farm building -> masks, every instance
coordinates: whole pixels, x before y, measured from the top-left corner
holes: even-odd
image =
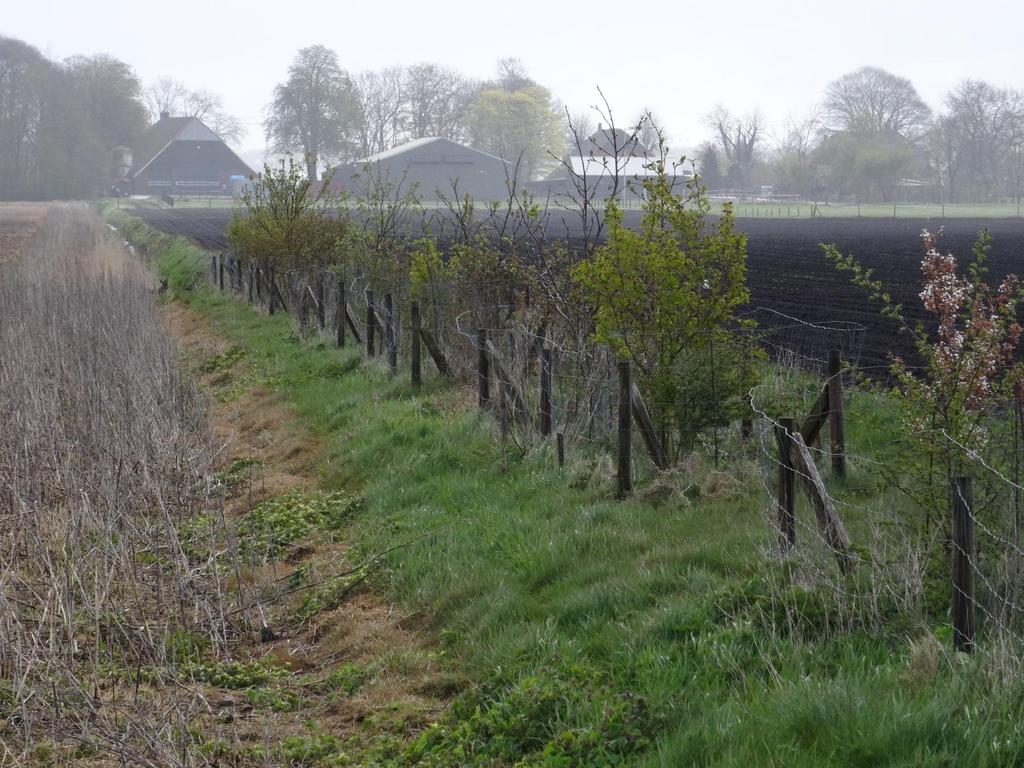
[[[579,143],[546,178],[528,185],[536,196],[563,199],[580,196],[579,186],[585,176],[588,193],[592,191],[594,199],[601,200],[611,195],[616,174],[619,178],[619,199],[626,201],[635,196],[629,187],[638,187],[644,178],[654,174],[651,164],[659,157],[641,143],[638,138],[620,129],[608,129],[599,125],[596,132]],[[692,167],[683,163],[675,167],[672,158],[666,158],[666,170],[681,187],[694,175]]]
[[[211,195],[230,194],[232,178],[253,176],[254,172],[220,137],[195,117],[172,117],[165,111],[132,149],[130,169],[118,186],[123,191],[141,195],[161,194],[194,195]]]
[[[414,140],[347,165],[336,167],[332,185],[360,197],[379,182],[404,192],[415,187],[419,196],[424,199],[435,199],[439,193],[448,198],[453,197],[453,184],[457,184],[458,198],[468,195],[475,201],[493,201],[506,199],[510,164],[500,158],[444,138],[428,137]]]

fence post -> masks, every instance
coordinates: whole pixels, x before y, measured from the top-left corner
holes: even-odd
[[[347,302],[346,291],[346,287],[344,277],[339,276],[337,285],[338,293],[336,312],[336,341],[337,347],[341,348],[345,346]]]
[[[489,405],[489,395],[490,365],[487,350],[487,333],[486,329],[479,329],[477,336],[478,360],[478,402],[479,408],[484,409]]]
[[[564,435],[562,432],[558,432],[556,436],[558,463],[559,467],[563,467],[565,462],[564,441]]]
[[[249,260],[248,267],[248,284],[247,288],[248,298],[249,305],[255,305],[255,295],[256,269],[254,264]]]
[[[414,389],[419,389],[421,385],[421,320],[419,303],[414,300],[411,304],[411,384]]]
[[[778,507],[781,553],[785,556],[796,545],[795,510],[795,473],[791,458],[792,442],[791,434],[795,427],[795,420],[790,417],[781,417],[775,427],[775,431],[778,450]]]
[[[318,331],[323,332],[326,327],[325,294],[325,283],[323,271],[318,269],[315,277],[316,295],[317,311]]]
[[[216,286],[217,282],[217,256],[212,254],[211,253],[210,270],[210,279],[212,285]]]
[[[223,292],[225,287],[224,274],[225,270],[224,265],[224,255],[222,252],[219,256],[218,271],[218,286],[220,291]]]
[[[834,349],[829,351],[828,364],[828,397],[831,463],[834,476],[841,478],[845,476],[845,451],[844,428],[842,370],[840,351]]]
[[[551,349],[545,347],[540,350],[541,363],[540,374],[540,429],[542,436],[546,437],[550,435],[552,426],[552,405],[551,401],[552,389],[552,366]]]
[[[366,294],[367,307],[366,318],[367,329],[366,344],[366,354],[369,359],[375,356],[375,329],[376,325],[375,314],[374,294],[372,289],[367,289]]]
[[[395,306],[392,294],[389,292],[384,295],[384,303],[385,321],[387,325],[385,332],[385,339],[387,351],[389,368],[392,375],[397,374],[397,360],[396,317]]]
[[[275,268],[271,266],[266,269],[265,274],[267,281],[267,287],[269,300],[268,309],[268,313],[271,317],[275,314],[277,297]]]
[[[617,486],[619,499],[624,498],[632,491],[631,471],[632,419],[632,386],[630,366],[629,361],[620,361],[618,364],[619,378],[618,427],[618,461]]]
[[[970,652],[974,650],[975,638],[975,609],[974,576],[971,558],[973,553],[973,485],[971,477],[955,477],[952,486],[952,569],[953,587],[952,610],[954,637],[954,647],[957,651]]]

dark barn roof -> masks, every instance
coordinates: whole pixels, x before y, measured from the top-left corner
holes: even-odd
[[[457,182],[458,196],[468,195],[475,200],[492,201],[504,199],[507,195],[507,184],[510,167],[506,160],[441,137],[426,137],[414,140],[347,165],[336,167],[333,179],[334,184],[357,195],[365,193],[370,182],[368,175],[379,175],[381,180],[394,186],[402,184],[402,191],[407,191],[415,184],[419,197],[432,198],[439,192],[449,198],[453,193],[453,182]]]
[[[582,141],[577,154],[609,157],[617,154],[621,157],[629,156],[644,157],[648,155],[648,150],[636,137],[619,128],[613,130],[599,125],[598,130],[586,139]]]
[[[165,113],[141,138],[133,149],[133,165],[130,175],[136,192],[145,192],[150,185],[189,187],[188,182],[201,182],[203,186],[224,189],[228,177],[235,175],[251,176],[254,172],[220,137],[196,117],[171,117]]]

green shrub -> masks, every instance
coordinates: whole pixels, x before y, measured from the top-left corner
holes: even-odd
[[[258,561],[267,561],[277,559],[295,543],[318,531],[337,532],[360,502],[357,498],[343,492],[313,493],[302,491],[293,491],[259,504],[241,520],[238,526],[239,547],[242,554]]]

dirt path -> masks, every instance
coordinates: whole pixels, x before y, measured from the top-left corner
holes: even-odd
[[[317,614],[304,623],[293,620],[287,601],[268,608],[267,622],[275,638],[269,643],[254,643],[249,652],[255,657],[269,658],[308,678],[329,679],[343,673],[359,678],[360,684],[349,695],[316,695],[308,684],[300,692],[305,702],[297,711],[256,714],[239,712],[250,719],[249,726],[235,727],[233,738],[262,744],[270,722],[274,740],[307,732],[302,722],[311,720],[335,737],[360,743],[385,732],[400,742],[437,718],[460,683],[438,665],[432,639],[414,627],[416,622],[368,588],[355,589],[337,608]],[[259,382],[259,372],[229,340],[216,334],[203,316],[179,303],[169,303],[160,308],[164,322],[180,346],[185,364],[194,372],[208,397],[210,423],[217,443],[222,446],[221,466],[258,461],[250,482],[227,502],[229,514],[240,518],[261,501],[295,490],[315,492],[317,484],[316,460],[322,447],[280,395]],[[346,542],[317,542],[271,567],[277,584],[301,567],[319,573],[346,566]]]

